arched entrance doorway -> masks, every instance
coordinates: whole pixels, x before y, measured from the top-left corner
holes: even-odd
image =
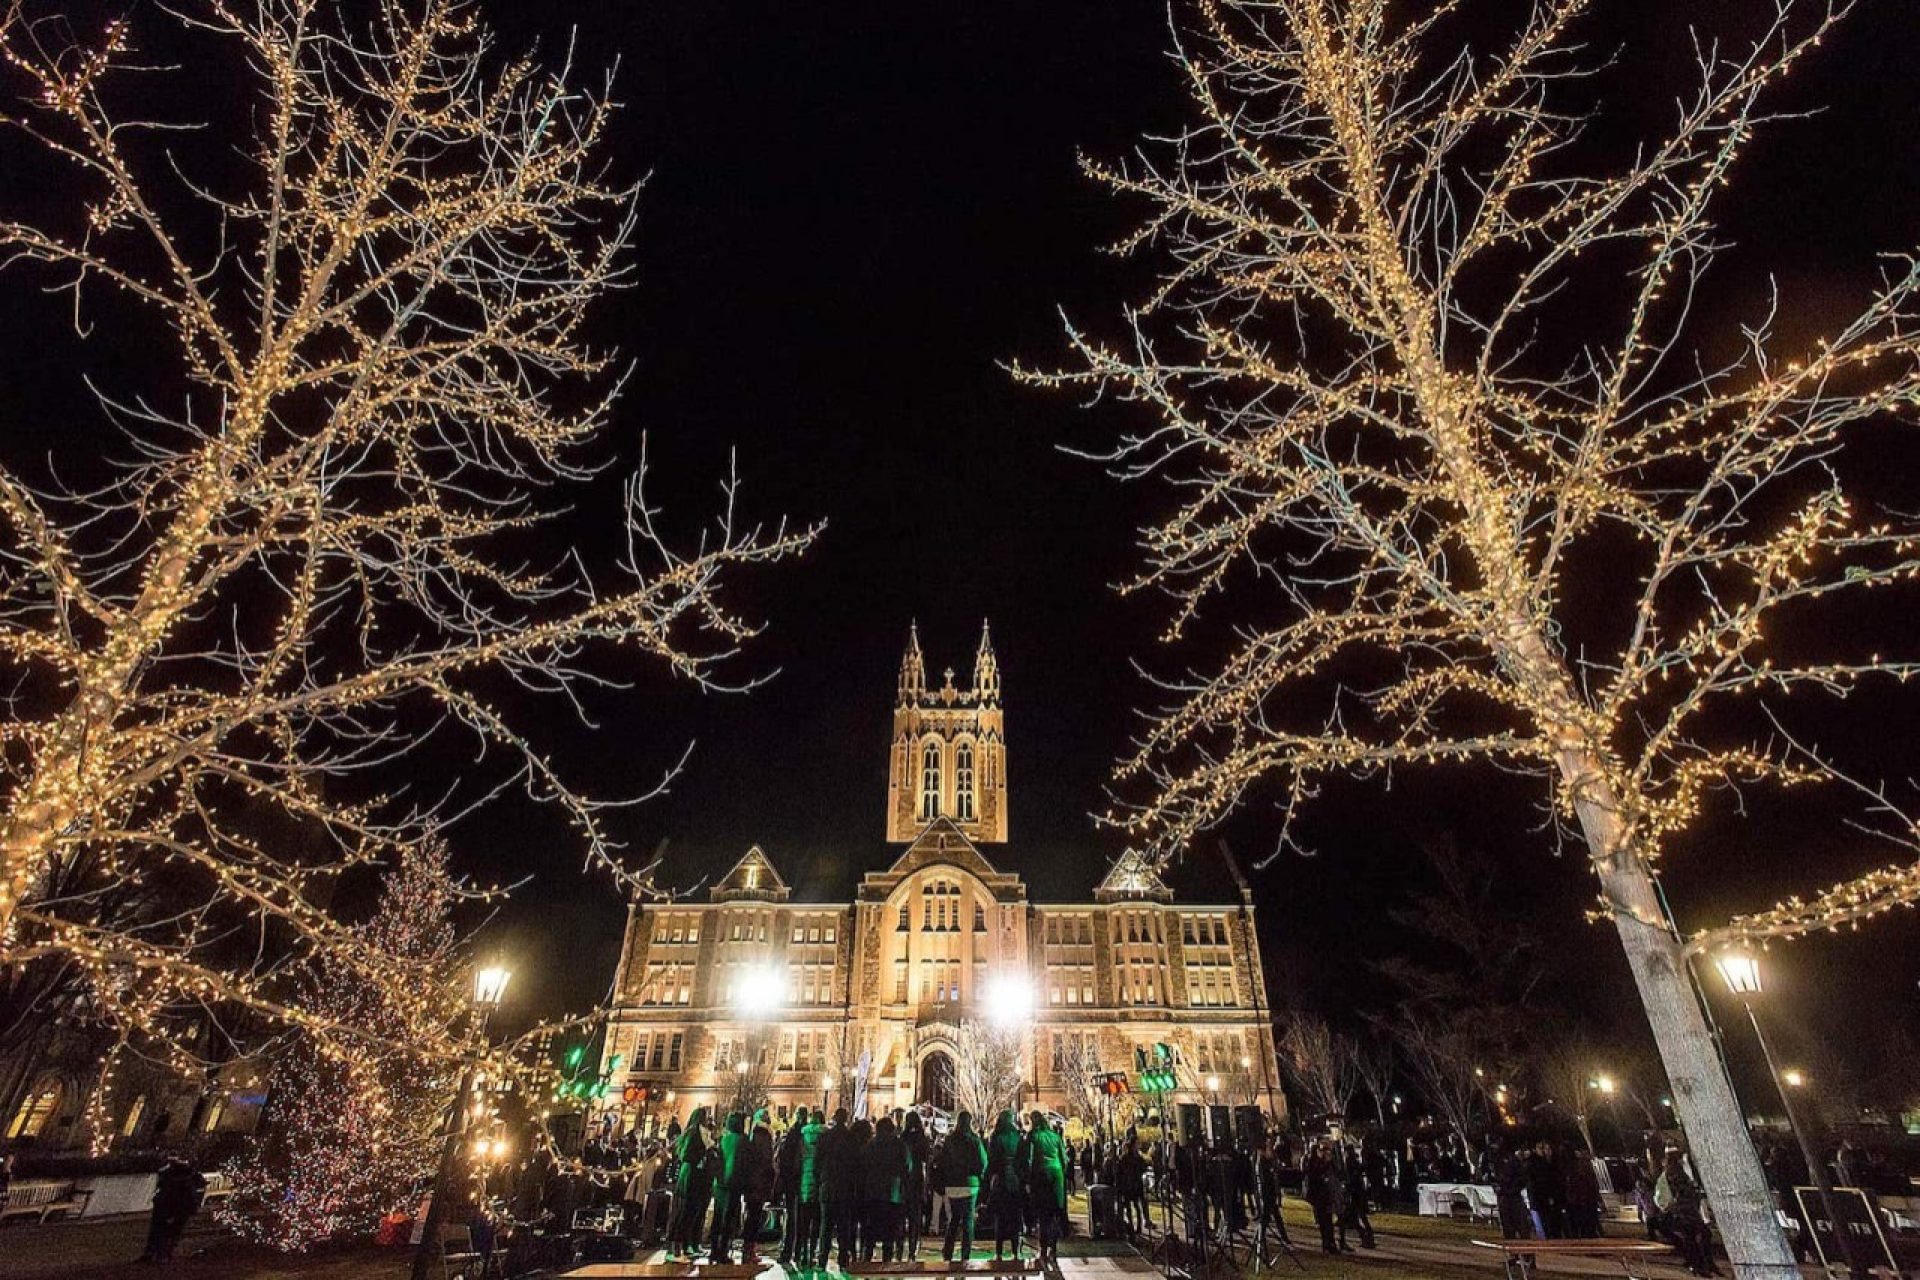
[[[922,1059],[918,1070],[916,1103],[928,1103],[948,1113],[954,1110],[954,1066],[952,1058],[945,1051],[933,1051]]]

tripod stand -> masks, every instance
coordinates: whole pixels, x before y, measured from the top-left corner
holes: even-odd
[[[1268,1188],[1269,1179],[1256,1175],[1255,1198],[1258,1208],[1258,1226],[1250,1242],[1250,1271],[1257,1272],[1272,1269],[1278,1257],[1274,1244],[1301,1271],[1305,1271],[1304,1263],[1296,1252],[1281,1215],[1281,1197],[1277,1182],[1273,1182],[1270,1196]]]
[[[1198,1277],[1212,1277],[1216,1268],[1223,1267],[1229,1276],[1235,1270],[1231,1257],[1223,1258],[1209,1237],[1206,1228],[1204,1198],[1195,1186],[1176,1190],[1174,1177],[1156,1178],[1154,1197],[1161,1214],[1157,1240],[1145,1254],[1147,1261],[1158,1268],[1170,1280],[1194,1280]]]
[[[1279,1200],[1269,1198],[1264,1180],[1247,1152],[1217,1150],[1208,1164],[1209,1178],[1208,1186],[1221,1210],[1214,1232],[1216,1252],[1251,1273],[1273,1269],[1279,1251],[1285,1253],[1298,1269],[1305,1270],[1279,1215]],[[1254,1217],[1246,1217],[1247,1201],[1252,1200]]]

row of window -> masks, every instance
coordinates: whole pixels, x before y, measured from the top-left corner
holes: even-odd
[[[682,1066],[685,1040],[683,1030],[640,1030],[630,1057],[630,1069],[634,1071],[663,1072],[678,1072]]]
[[[1195,1032],[1195,1069],[1202,1074],[1239,1072],[1247,1067],[1242,1038],[1238,1032]]]
[[[963,740],[955,746],[953,756],[953,798],[950,812],[943,807],[942,751],[939,741],[929,739],[922,746],[918,815],[921,821],[930,821],[944,813],[962,822],[971,822],[977,818],[974,745]],[[995,785],[995,753],[990,745],[985,752],[985,786],[990,791]]]
[[[1092,1006],[1096,1004],[1094,966],[1090,964],[1070,965],[1049,963],[1047,970],[1048,1003],[1057,1006]]]
[[[964,910],[960,887],[955,881],[932,881],[923,888],[921,900],[921,931],[926,932],[955,932],[961,928]],[[912,904],[909,899],[898,906],[897,931],[904,932],[911,930]],[[985,903],[974,902],[972,912],[972,928],[977,934],[986,932]]]
[[[809,1072],[827,1072],[832,1070],[836,1033],[828,1030],[803,1030],[783,1032],[777,1069],[784,1071]]]
[[[961,887],[952,881],[935,881],[924,887],[922,899],[922,930],[958,930],[962,925]],[[1129,911],[1114,913],[1110,918],[1109,934],[1113,943],[1165,943],[1164,926],[1159,912]],[[694,945],[700,941],[700,912],[667,912],[654,915],[651,939],[655,945]],[[1048,913],[1043,916],[1043,940],[1048,943],[1092,945],[1093,939],[1092,915]],[[1183,915],[1181,922],[1183,943],[1188,947],[1231,946],[1226,915]],[[794,921],[792,943],[834,943],[837,939],[836,917],[823,917],[804,922]],[[727,927],[727,942],[767,941],[771,913],[758,913],[753,917],[732,920]],[[911,902],[903,902],[898,909],[898,929],[905,931],[911,928]],[[975,902],[972,914],[973,929],[980,932],[986,929],[984,904]]]
[[[641,985],[637,1003],[647,1006],[687,1006],[690,1002],[694,966],[690,963],[674,962],[652,966]]]

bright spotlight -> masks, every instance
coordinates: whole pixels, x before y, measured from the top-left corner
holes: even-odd
[[[1017,1027],[1026,1024],[1031,1018],[1034,1005],[1034,995],[1031,983],[1021,974],[1003,973],[995,976],[988,986],[984,1003],[989,1020],[999,1027]]]
[[[734,982],[733,1003],[737,1012],[748,1017],[766,1016],[784,1005],[788,984],[784,974],[771,965],[758,965],[746,969]]]

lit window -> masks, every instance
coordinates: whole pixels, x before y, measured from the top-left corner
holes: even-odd
[[[920,815],[923,820],[930,820],[938,815],[940,807],[940,756],[938,744],[929,741],[923,749]]]
[[[144,1114],[147,1098],[143,1095],[136,1098],[131,1106],[121,1127],[121,1136],[131,1138],[137,1129]]]
[[[962,821],[971,821],[974,817],[974,758],[972,744],[961,743],[956,750],[955,771],[955,803],[956,817]]]
[[[13,1115],[13,1122],[6,1131],[7,1138],[37,1138],[46,1131],[46,1126],[60,1108],[60,1082],[56,1080],[44,1080]]]

